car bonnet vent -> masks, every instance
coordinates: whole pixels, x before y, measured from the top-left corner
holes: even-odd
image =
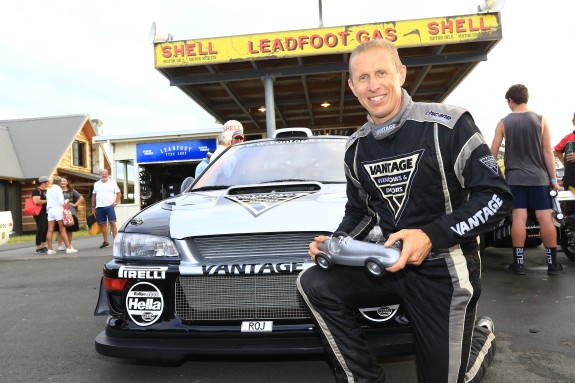
[[[274,132],[273,138],[279,140],[305,139],[313,137],[312,131],[308,128],[282,128],[284,129],[279,129]]]
[[[322,187],[317,183],[292,183],[290,184],[275,184],[239,187],[233,187],[228,190],[228,195],[262,194],[276,193],[297,192],[312,192],[319,191]]]

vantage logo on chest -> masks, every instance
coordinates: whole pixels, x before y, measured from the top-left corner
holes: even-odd
[[[405,208],[412,182],[424,150],[420,150],[404,155],[385,159],[370,163],[361,163],[371,180],[373,184],[380,192],[382,197],[387,203],[393,215],[396,224]]]

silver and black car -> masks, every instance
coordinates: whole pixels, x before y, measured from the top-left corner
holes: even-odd
[[[95,315],[107,315],[105,328],[95,339],[96,350],[101,354],[113,357],[175,362],[201,355],[259,355],[322,354],[323,348],[304,302],[298,294],[295,283],[298,273],[308,267],[317,267],[308,257],[308,245],[316,235],[331,235],[343,217],[346,200],[343,157],[347,136],[313,136],[308,128],[278,129],[273,138],[249,141],[231,146],[211,163],[198,178],[189,183],[185,180],[180,194],[147,207],[123,225],[114,241],[113,258],[105,265]],[[358,308],[357,314],[365,328],[374,351],[381,356],[405,355],[414,352],[411,327],[399,302],[391,301],[386,306]],[[374,232],[371,238],[378,242],[378,233]]]

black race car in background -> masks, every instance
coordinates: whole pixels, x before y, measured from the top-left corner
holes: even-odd
[[[176,362],[199,355],[258,355],[323,354],[323,347],[304,303],[297,291],[295,282],[299,272],[308,267],[315,267],[308,255],[308,245],[316,235],[331,235],[342,218],[346,201],[343,156],[347,136],[313,136],[308,128],[278,129],[273,138],[250,141],[230,147],[209,165],[197,179],[184,181],[181,194],[147,207],[123,225],[114,241],[113,259],[105,264],[95,315],[107,315],[105,328],[95,339],[96,352],[112,357]],[[407,355],[413,353],[413,338],[410,324],[400,303],[391,300],[385,306],[360,308],[355,312],[365,328],[374,351],[381,356]],[[382,239],[379,232],[373,231],[369,239],[375,242]]]

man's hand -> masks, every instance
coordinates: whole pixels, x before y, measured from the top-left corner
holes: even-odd
[[[330,238],[327,236],[318,236],[314,238],[314,241],[309,244],[309,251],[308,253],[311,259],[315,262],[315,257],[317,253],[322,252],[319,248],[319,244]]]
[[[428,236],[421,229],[404,229],[390,235],[384,245],[388,247],[392,246],[396,241],[401,240],[403,241],[403,246],[400,257],[396,263],[385,269],[390,272],[395,272],[404,268],[406,264],[415,265],[420,265],[432,249],[432,244]]]

